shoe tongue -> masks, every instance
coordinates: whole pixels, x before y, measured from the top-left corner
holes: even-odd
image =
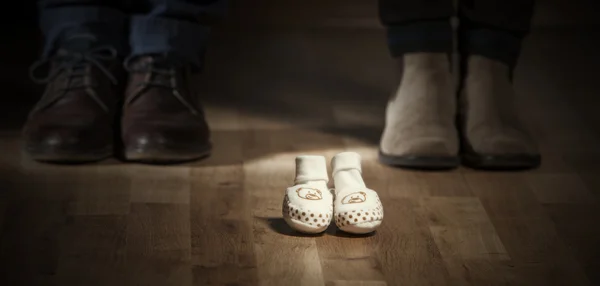
[[[61,45],[61,49],[73,52],[78,52],[82,53],[90,50],[97,46],[97,38],[90,34],[79,34],[73,33],[75,34],[66,35]]]
[[[151,67],[152,68],[164,70],[169,70],[174,68],[178,68],[179,66],[176,62],[172,60],[167,57],[160,55],[143,55],[141,56],[137,56],[126,60],[126,65],[132,68],[136,69],[142,69],[144,70]]]
[[[152,56],[152,63],[154,67],[163,69],[167,69],[172,68],[176,66],[175,61],[164,56],[157,55],[159,56]]]

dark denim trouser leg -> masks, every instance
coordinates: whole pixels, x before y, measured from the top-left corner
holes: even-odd
[[[522,38],[528,33],[534,6],[534,0],[459,0],[459,14],[460,22],[459,45],[462,55],[477,54],[502,61],[512,66],[516,62],[521,46]],[[379,0],[381,22],[388,27],[388,44],[393,56],[398,56],[410,52],[452,52],[452,32],[449,19],[455,14],[451,0]]]
[[[388,45],[392,56],[399,57],[406,53],[421,52],[452,53],[452,41],[453,36],[450,19],[455,13],[453,7],[452,0],[379,0],[379,13],[381,21],[387,28]]]
[[[127,49],[126,36],[127,18],[119,8],[118,4],[111,5],[111,1],[93,0],[40,0],[38,2],[40,13],[40,26],[45,39],[45,44],[43,54],[45,58],[51,56],[61,44],[61,41],[72,35],[87,34],[96,38],[94,45],[109,45],[115,48],[120,54],[125,53]],[[117,4],[120,1],[112,1]]]
[[[535,3],[534,0],[464,0],[460,2],[459,9],[460,28],[459,31],[459,49],[464,59],[469,55],[480,55],[501,61],[512,67],[516,64],[521,50],[521,46],[523,39],[529,31]]]
[[[224,13],[226,1],[222,0],[146,0],[148,10],[143,14],[134,15],[131,20],[130,43],[132,57],[149,54],[160,54],[187,62],[199,68],[202,66],[203,56],[209,33],[211,20],[219,17]]]

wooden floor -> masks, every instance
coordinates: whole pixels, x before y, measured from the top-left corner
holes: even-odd
[[[295,285],[388,285],[392,286],[449,285],[491,285],[558,286],[600,285],[600,121],[598,88],[599,44],[592,41],[592,30],[547,28],[538,30],[529,37],[516,77],[522,111],[529,127],[540,143],[545,161],[539,170],[516,173],[480,172],[462,168],[451,172],[420,172],[391,169],[376,162],[376,149],[383,122],[384,102],[399,80],[385,48],[381,29],[332,28],[293,28],[288,30],[218,33],[212,45],[205,74],[200,81],[215,144],[214,156],[204,161],[177,166],[144,166],[109,160],[95,165],[57,166],[34,163],[19,153],[18,129],[6,127],[0,136],[0,285],[84,286]],[[293,181],[295,156],[301,154],[323,154],[329,158],[341,150],[357,151],[364,157],[364,176],[368,186],[379,192],[386,212],[385,222],[375,236],[349,237],[332,227],[322,236],[302,236],[290,230],[280,216],[283,191]]]

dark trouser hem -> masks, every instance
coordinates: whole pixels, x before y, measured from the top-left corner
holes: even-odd
[[[480,26],[495,30],[507,31],[521,36],[525,36],[529,32],[535,4],[535,0],[463,0],[459,2],[458,16],[462,25],[476,26]]]
[[[503,30],[525,33],[529,30],[534,8],[535,0],[458,0],[458,7],[459,19],[467,19],[471,22]],[[454,0],[379,0],[379,15],[382,23],[387,26],[403,25],[407,23],[440,19],[446,19],[455,16],[456,12],[453,4]]]
[[[387,31],[387,39],[390,52],[393,57],[400,57],[407,53],[415,53],[422,52],[451,54],[453,49],[453,32],[449,19],[441,19],[443,20],[422,21],[409,23],[402,25],[398,25],[388,26]]]
[[[408,23],[443,19],[441,20],[449,19],[455,14],[452,0],[379,0],[379,16],[383,25],[390,26],[403,25]]]
[[[42,8],[40,12],[40,27],[45,38],[45,43],[43,53],[44,58],[51,56],[69,37],[85,35],[94,40],[88,41],[90,47],[107,45],[116,49],[120,55],[127,53],[126,36],[126,16],[119,10],[107,7],[91,6],[64,6],[55,8]]]
[[[522,35],[492,28],[476,27],[465,25],[466,27],[461,26],[459,30],[459,53],[464,60],[470,55],[479,55],[502,62],[508,65],[512,71],[515,66],[519,57],[523,39]]]
[[[207,0],[185,1],[162,1],[154,5],[146,15],[136,15],[131,18],[130,37],[131,57],[152,54],[159,54],[175,60],[190,64],[197,69],[202,69],[211,24],[224,15],[226,7],[226,0]]]
[[[511,74],[519,58],[523,39],[529,33],[534,6],[534,0],[511,0],[495,1],[473,0],[463,0],[459,6],[458,16],[460,23],[458,34],[459,43],[458,44],[461,58],[466,59],[470,55],[478,55],[506,63],[510,68]]]
[[[519,54],[522,39],[529,31],[534,8],[535,0],[458,0],[458,15],[461,25],[459,37],[459,46],[463,54],[477,54],[499,60],[514,66]],[[381,21],[388,29],[388,41],[392,55],[397,56],[407,52],[421,51],[440,52],[452,44],[445,43],[442,36],[449,26],[442,27],[441,21],[453,17],[456,13],[451,0],[379,0],[379,13]]]
[[[163,18],[157,18],[146,16],[132,16],[130,40],[131,52],[130,58],[144,55],[159,54],[174,60],[192,64],[198,68],[202,66],[204,50],[205,50],[209,33],[209,28],[198,24],[173,19]]]

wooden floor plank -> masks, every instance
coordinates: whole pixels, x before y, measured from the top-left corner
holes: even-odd
[[[133,203],[152,203],[175,204],[189,204],[190,197],[191,179],[190,177],[191,169],[187,167],[167,167],[135,166],[129,171],[130,183],[130,201]]]
[[[450,275],[450,285],[511,285],[515,282],[510,269],[510,258],[478,198],[458,197],[425,197],[420,201],[427,218],[430,230]]]
[[[194,281],[195,285],[254,285],[258,284],[257,267],[254,248],[251,212],[249,208],[249,199],[243,187],[244,177],[242,165],[234,165],[209,168],[200,168],[193,171],[192,176],[193,187],[190,200],[191,207],[190,211],[192,246],[192,258]]]
[[[550,219],[541,204],[537,201],[525,179],[519,174],[467,174],[465,176],[472,190],[481,200],[507,252],[520,274],[517,279],[520,283],[524,283],[533,279],[537,285],[560,285],[564,284],[575,285],[589,285],[589,280],[572,254],[557,234],[554,223]],[[553,272],[552,276],[534,277],[536,273]],[[535,270],[526,275],[520,270],[534,268]]]
[[[417,200],[408,198],[390,198],[385,205],[385,218],[393,218],[384,223],[373,238],[376,244],[376,257],[380,263],[388,285],[448,285],[449,275],[438,248],[428,227],[427,222]]]
[[[191,253],[189,209],[189,205],[179,204],[161,204],[139,203],[132,203],[127,226],[127,257],[148,257],[152,258],[187,262],[191,261]]]
[[[596,199],[592,192],[589,191],[584,182],[577,173],[555,173],[553,174],[532,174],[527,176],[527,180],[538,201],[543,204],[554,203],[573,203],[594,204],[596,203]]]
[[[584,171],[578,172],[579,177],[582,179],[588,191],[592,192],[595,196],[596,197],[596,201],[600,200],[600,170],[598,171]]]
[[[190,210],[187,204],[132,203],[127,225],[127,246],[126,253],[128,261],[127,270],[136,275],[127,275],[133,284],[146,285],[182,285],[187,286],[192,285],[191,248],[190,219]]]
[[[258,160],[244,164],[244,188],[251,196],[251,207],[253,220],[254,246],[258,268],[258,275],[261,285],[278,285],[286,281],[295,281],[294,285],[324,285],[324,279],[319,251],[314,237],[299,236],[283,222],[281,210],[284,190],[293,182],[294,174],[294,166],[293,155],[284,155],[289,160],[271,159]],[[283,234],[287,239],[281,239]]]
[[[522,217],[531,218],[536,218],[545,216],[544,210],[537,200],[528,184],[524,175],[517,173],[504,173],[498,174],[478,173],[463,174],[471,190],[481,201],[487,212],[491,218],[518,218]]]
[[[118,166],[113,166],[107,167],[96,166],[93,168],[83,169],[74,173],[78,175],[68,179],[69,184],[67,188],[72,190],[73,195],[73,199],[69,202],[67,211],[71,215],[124,215],[129,213],[131,197],[131,177]]]
[[[600,273],[596,270],[600,268],[600,229],[596,227],[588,227],[597,223],[600,219],[600,209],[598,204],[570,204],[556,204],[546,205],[545,207],[556,227],[557,232],[559,236],[573,253],[585,271],[592,285],[600,284]]]
[[[94,216],[84,215],[82,216],[70,216],[65,224],[60,241],[60,258],[56,277],[57,285],[79,285],[83,284],[98,285],[126,285],[128,280],[125,268],[127,264],[126,250],[127,240],[127,217],[120,215],[108,215]]]
[[[52,283],[57,272],[59,259],[61,252],[61,233],[67,217],[64,211],[64,202],[41,200],[13,200],[7,210],[3,230],[2,239],[0,243],[0,260],[5,267],[0,267],[0,282],[4,280],[13,285],[26,284],[31,282],[40,283]]]
[[[317,238],[316,241],[322,266],[325,284],[328,285],[338,285],[344,281],[348,283],[352,281],[363,283],[383,283],[384,286],[386,282],[381,263],[377,256],[377,241],[371,236],[361,238],[357,238],[336,229],[335,225],[331,225],[326,234]]]
[[[0,237],[2,237],[2,235],[4,223],[6,219],[7,213],[9,206],[9,199],[7,194],[0,196]]]

